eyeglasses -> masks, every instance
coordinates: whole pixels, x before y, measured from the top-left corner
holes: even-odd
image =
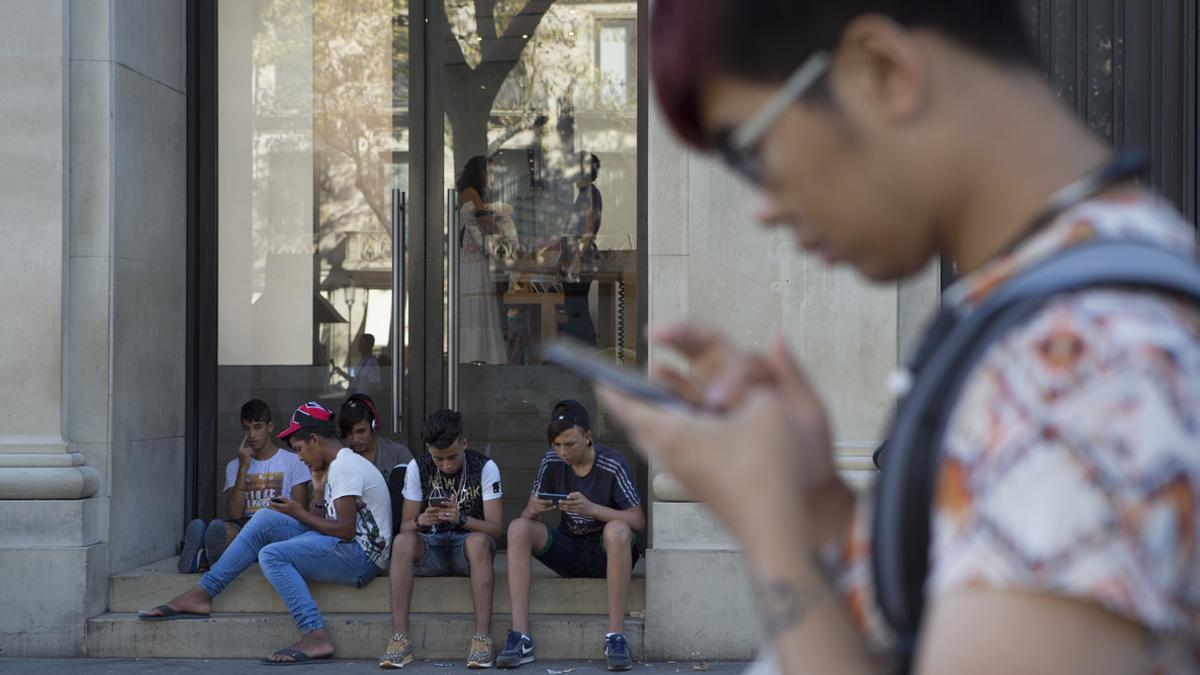
[[[826,51],[818,51],[808,57],[785,82],[777,93],[750,119],[724,136],[717,144],[717,150],[723,160],[729,167],[751,183],[757,185],[763,183],[763,171],[757,151],[757,147],[767,132],[790,105],[805,94],[829,67],[830,57]]]

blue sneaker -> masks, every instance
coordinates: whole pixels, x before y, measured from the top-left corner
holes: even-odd
[[[177,564],[177,571],[182,574],[192,574],[198,571],[204,559],[204,538],[206,526],[203,520],[193,519],[185,530],[181,552]]]
[[[608,670],[613,671],[626,671],[632,669],[632,661],[630,656],[627,642],[625,636],[619,632],[605,638],[605,652]]]
[[[515,668],[535,661],[534,650],[534,643],[530,637],[514,630],[508,630],[505,648],[496,659],[496,666],[500,668]]]

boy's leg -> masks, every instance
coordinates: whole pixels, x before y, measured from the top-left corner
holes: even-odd
[[[264,509],[255,513],[237,538],[230,543],[220,558],[199,581],[198,585],[212,596],[219,594],[242,572],[256,561],[262,548],[272,543],[286,541],[308,531],[306,527],[290,516],[268,509]]]
[[[289,647],[315,658],[331,656],[335,647],[324,630],[325,624],[307,586],[306,579],[358,586],[363,585],[379,573],[379,568],[368,559],[355,541],[345,542],[335,537],[309,531],[299,536],[264,547],[259,554],[259,562],[265,576],[283,599],[303,635],[301,640]],[[294,660],[285,656],[274,656],[273,660]]]
[[[543,549],[548,542],[549,532],[543,523],[525,518],[517,518],[508,527],[508,573],[510,602],[512,613],[513,630],[529,635],[529,598],[532,572],[531,568],[533,554]]]
[[[462,552],[455,551],[451,557],[455,561],[465,556],[471,581],[475,619],[475,633],[490,635],[494,580],[494,561],[495,541],[489,536],[479,532],[471,532],[464,537],[461,543],[455,544],[462,547]]]
[[[308,530],[292,517],[270,510],[262,510],[255,516],[218,562],[198,580],[197,586],[167,602],[166,606],[176,611],[198,614],[209,614],[212,608],[212,599],[226,588],[238,575],[255,562],[261,549],[274,542],[286,540]],[[143,617],[152,619],[164,615],[156,608],[139,613]]]
[[[415,532],[407,531],[396,536],[393,544],[389,570],[390,604],[393,632],[407,635],[409,631],[408,623],[414,582],[414,561],[422,558],[425,553],[425,546],[421,538]]]
[[[603,539],[607,563],[607,581],[609,614],[608,633],[623,633],[625,610],[633,563],[632,556],[633,532],[627,524],[621,521],[610,521],[604,526]]]

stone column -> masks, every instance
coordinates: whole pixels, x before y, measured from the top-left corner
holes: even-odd
[[[69,67],[66,1],[6,2],[0,30],[0,158],[0,254],[0,305],[5,315],[0,324],[0,492],[0,566],[7,581],[0,591],[0,640],[5,656],[82,654],[85,618],[103,609],[106,564],[97,521],[96,496],[101,477],[68,442],[64,432],[64,387],[67,298],[71,280],[67,270],[69,201]]]

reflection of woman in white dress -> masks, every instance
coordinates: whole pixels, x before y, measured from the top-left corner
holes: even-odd
[[[459,267],[459,363],[480,362],[492,364],[502,364],[507,362],[498,300],[495,294],[496,286],[489,277],[488,244],[499,231],[496,222],[496,205],[488,203],[491,172],[488,160],[482,156],[470,158],[456,182],[458,197],[460,236]]]

